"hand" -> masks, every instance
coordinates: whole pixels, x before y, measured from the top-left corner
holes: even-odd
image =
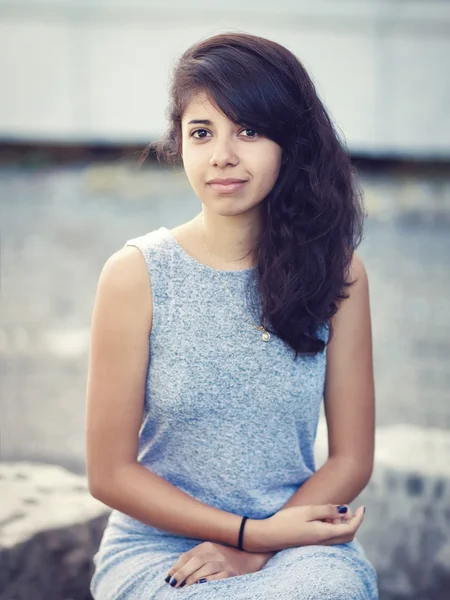
[[[177,561],[168,572],[172,579],[175,578],[177,583],[173,587],[185,587],[198,582],[200,579],[217,580],[258,571],[266,563],[270,556],[262,553],[251,553],[213,542],[205,541],[190,550],[180,555]],[[181,585],[184,581],[186,585]]]
[[[277,551],[287,548],[308,545],[331,545],[352,541],[364,518],[364,510],[362,506],[357,509],[354,515],[348,518],[345,523],[335,522],[342,518],[335,505],[329,504],[325,505],[318,505],[296,506],[282,509],[267,519],[259,520],[249,520],[246,524],[246,530],[244,536],[244,546],[247,550],[260,552]]]

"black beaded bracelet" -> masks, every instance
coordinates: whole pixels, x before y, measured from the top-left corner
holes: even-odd
[[[245,523],[248,518],[247,516],[244,516],[242,520],[239,534],[238,549],[240,550],[244,550],[243,547],[243,535]]]

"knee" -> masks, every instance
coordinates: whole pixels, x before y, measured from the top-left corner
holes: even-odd
[[[307,600],[369,600],[363,582],[353,570],[344,564],[331,564],[329,563],[320,565],[321,568],[314,569],[306,581],[298,580],[299,592],[298,597]]]

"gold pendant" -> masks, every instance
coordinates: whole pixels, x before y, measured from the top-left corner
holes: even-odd
[[[262,340],[266,342],[270,340],[270,333],[266,331],[264,331],[264,333],[262,335]]]

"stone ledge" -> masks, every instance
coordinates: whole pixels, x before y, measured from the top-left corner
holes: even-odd
[[[444,459],[450,455],[450,433],[442,430],[397,425],[378,429],[376,436],[376,465],[369,485],[352,505],[352,509],[361,504],[367,505],[366,518],[357,536],[378,572],[382,600],[443,600],[450,586],[450,463]],[[88,589],[93,570],[92,558],[98,548],[110,509],[93,498],[88,491],[85,477],[71,473],[58,466],[22,462],[0,464],[0,565],[0,600],[91,600]],[[317,468],[327,457],[326,422],[320,420],[316,446]]]
[[[18,463],[3,463],[0,467],[0,538],[0,600],[91,600],[89,582],[93,572],[92,557],[98,548],[110,509],[90,496],[85,477],[73,474],[58,466],[22,462]]]
[[[0,496],[2,500],[0,507],[0,548],[12,547],[43,531],[67,527],[90,520],[104,513],[108,508],[90,495],[85,476],[74,474],[59,466],[24,462],[0,464]]]

